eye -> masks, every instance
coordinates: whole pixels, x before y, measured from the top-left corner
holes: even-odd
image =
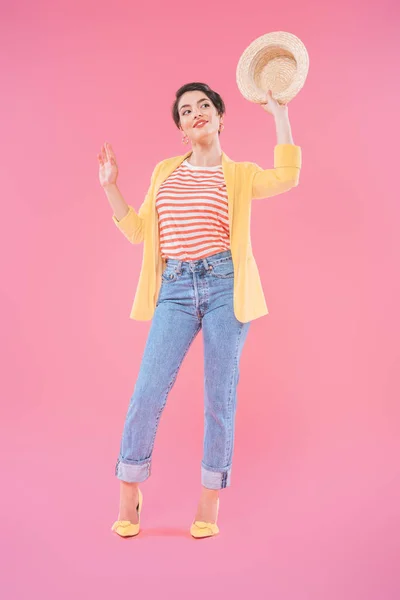
[[[207,102],[205,102],[200,106],[205,106],[209,107],[211,105]],[[187,109],[181,114],[184,115],[185,115],[188,110],[189,110],[191,109]]]

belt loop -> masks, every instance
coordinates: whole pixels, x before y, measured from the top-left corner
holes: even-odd
[[[181,272],[182,260],[178,260],[178,265],[176,270],[177,274],[179,274],[180,276]]]
[[[206,271],[210,268],[209,267],[208,262],[206,258],[201,259],[203,260],[203,265]]]

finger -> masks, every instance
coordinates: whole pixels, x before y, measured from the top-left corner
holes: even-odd
[[[266,104],[270,101],[271,97],[271,93],[270,90],[268,90],[265,96],[265,104]]]
[[[106,149],[109,157],[113,157],[115,160],[116,158],[115,154],[111,146],[107,141],[106,143]]]
[[[103,159],[101,154],[98,154],[97,157],[101,165],[105,164],[104,163]]]

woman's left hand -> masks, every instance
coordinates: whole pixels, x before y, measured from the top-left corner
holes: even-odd
[[[262,108],[267,112],[275,117],[275,118],[282,115],[287,117],[288,113],[288,108],[287,104],[279,104],[272,96],[272,91],[268,90],[266,97],[266,102],[261,104]]]

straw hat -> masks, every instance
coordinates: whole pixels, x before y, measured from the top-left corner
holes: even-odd
[[[305,83],[309,67],[309,59],[307,51],[300,39],[291,33],[279,31],[266,34],[256,39],[245,49],[238,62],[236,73],[236,79],[240,92],[247,100],[257,103],[265,102],[265,95],[270,88],[274,98],[281,104],[286,104],[298,93]]]

